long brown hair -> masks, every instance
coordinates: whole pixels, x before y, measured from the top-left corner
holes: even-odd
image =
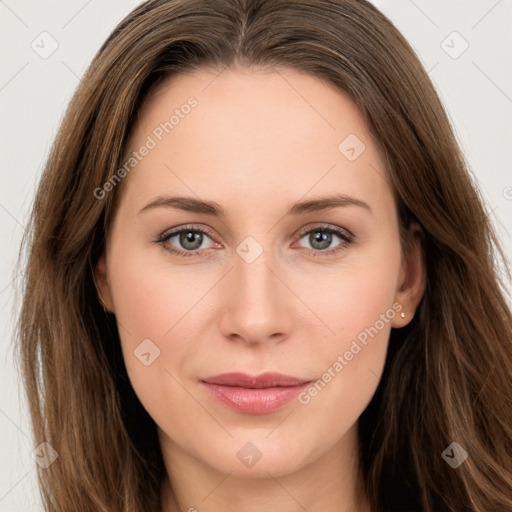
[[[359,420],[361,457],[366,489],[375,511],[464,511],[484,512],[512,510],[512,318],[496,265],[503,255],[477,189],[438,96],[410,45],[384,15],[365,0],[150,0],[141,4],[117,26],[92,62],[70,104],[48,160],[33,207],[30,229],[23,246],[27,256],[17,347],[32,418],[35,443],[48,442],[60,457],[46,469],[38,469],[41,492],[47,512],[124,511],[158,511],[164,467],[154,424],[132,390],[123,361],[115,317],[104,312],[97,299],[91,271],[103,251],[118,189],[96,198],[94,191],[110,180],[122,165],[126,142],[140,106],[152,88],[174,74],[206,66],[221,70],[238,63],[256,67],[297,69],[328,81],[348,93],[360,108],[384,155],[397,203],[402,231],[412,222],[417,222],[425,233],[426,291],[413,321],[404,329],[392,330],[384,374],[373,399]],[[444,461],[441,453],[455,440],[470,454],[456,470]]]

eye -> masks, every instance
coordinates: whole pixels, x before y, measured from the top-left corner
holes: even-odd
[[[190,226],[186,226],[177,230],[161,235],[157,241],[158,242],[164,245],[165,248],[171,252],[181,256],[190,257],[200,256],[201,255],[198,251],[208,249],[216,245],[220,245],[213,241],[206,230]],[[211,244],[205,247],[204,244],[207,239],[209,239]]]
[[[310,246],[310,248],[306,247],[311,255],[318,257],[326,255],[331,255],[345,249],[354,239],[353,235],[347,231],[341,228],[336,228],[329,226],[317,226],[302,233],[300,240],[305,239]],[[336,242],[336,238],[340,242],[332,248],[333,242]]]

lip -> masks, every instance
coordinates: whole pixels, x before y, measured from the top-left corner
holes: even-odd
[[[273,412],[283,407],[290,402],[304,389],[309,385],[312,381],[276,373],[267,372],[259,375],[253,376],[242,373],[226,373],[201,379],[201,383],[211,395],[225,405],[239,412],[251,414],[263,414]]]

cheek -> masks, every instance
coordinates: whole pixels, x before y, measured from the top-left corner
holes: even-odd
[[[378,326],[382,331],[380,317],[388,311],[388,316],[394,316],[393,304],[400,267],[400,244],[382,243],[371,248],[363,255],[351,260],[335,271],[328,273],[323,270],[318,271],[317,276],[305,278],[304,287],[307,280],[310,291],[307,296],[311,306],[331,332],[326,346],[335,347],[340,350],[378,321]]]
[[[196,349],[193,339],[197,338],[191,330],[195,327],[189,321],[188,315],[193,316],[194,306],[205,292],[205,282],[198,286],[196,279],[190,280],[190,274],[175,269],[170,273],[169,267],[155,266],[146,258],[142,259],[135,254],[125,254],[119,258],[111,260],[120,262],[112,269],[110,282],[113,292],[116,315],[123,356],[130,381],[136,395],[154,421],[175,438],[187,430],[188,422],[199,424],[205,420],[200,407],[196,407],[181,382],[181,369]],[[185,423],[175,418],[177,410],[187,419]]]
[[[160,344],[173,337],[174,329],[194,308],[215,281],[207,271],[197,271],[191,267],[174,265],[168,261],[164,255],[159,253],[157,258],[145,251],[134,251],[130,253],[112,254],[112,262],[116,262],[110,271],[110,283],[115,306],[116,318],[125,334],[124,340],[135,343],[147,338],[155,338]]]
[[[320,312],[322,321],[335,333],[321,339],[315,346],[317,366],[320,370],[318,380],[299,397],[299,403],[308,410],[313,428],[326,433],[325,446],[335,441],[340,432],[346,431],[355,422],[371,400],[379,383],[385,362],[392,320],[399,312],[393,306],[400,263],[400,245],[381,245],[381,250],[374,253],[379,257],[370,257],[364,260],[364,266],[353,266],[337,279],[330,279],[331,285],[318,290],[311,296],[313,309]]]
[[[193,282],[187,287],[176,271],[169,276],[169,268],[153,262],[143,252],[131,251],[120,252],[113,249],[111,257],[110,278],[109,280],[115,308],[115,312],[125,364],[134,389],[144,405],[150,405],[155,399],[155,393],[165,382],[169,385],[164,369],[174,373],[174,369],[168,365],[170,354],[176,362],[183,358],[182,352],[186,347],[190,350],[189,338],[179,331],[184,322],[180,322],[193,307],[202,289]]]

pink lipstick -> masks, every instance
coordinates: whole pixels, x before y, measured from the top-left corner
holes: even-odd
[[[201,383],[213,397],[229,407],[239,412],[250,414],[263,414],[276,411],[291,401],[303,390],[309,385],[311,381],[276,373],[267,372],[256,376],[252,376],[241,373],[227,373],[201,379]]]

